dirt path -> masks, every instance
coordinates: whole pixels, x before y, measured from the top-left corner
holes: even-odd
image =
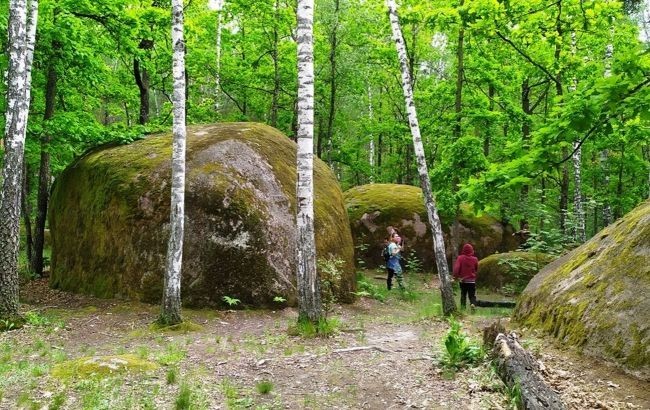
[[[332,314],[340,320],[342,332],[330,338],[305,338],[289,335],[286,329],[296,321],[296,310],[288,308],[271,311],[184,311],[185,317],[202,328],[191,333],[151,331],[149,325],[158,312],[156,306],[94,299],[50,290],[41,282],[32,282],[24,290],[25,308],[46,323],[0,334],[0,408],[130,409],[177,408],[176,402],[187,396],[190,408],[205,409],[247,408],[264,409],[386,409],[409,408],[446,409],[490,409],[511,408],[505,389],[488,364],[464,370],[454,375],[442,369],[438,363],[448,324],[438,317],[437,297],[431,289],[425,289],[412,301],[402,300],[395,292],[383,303],[365,298],[350,306],[338,306]],[[650,408],[648,385],[604,367],[531,338],[528,343],[546,364],[549,379],[573,409],[604,408]],[[114,373],[104,377],[53,377],[54,369],[74,365],[68,360],[97,356],[120,356],[130,354],[158,367],[141,373]],[[462,317],[463,328],[478,340],[481,326],[508,311],[486,310]],[[422,282],[412,280],[412,286],[422,288]]]

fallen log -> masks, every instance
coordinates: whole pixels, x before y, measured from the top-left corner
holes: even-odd
[[[520,393],[520,402],[524,409],[531,410],[551,409],[555,410],[567,409],[557,393],[547,386],[539,374],[539,364],[531,354],[522,348],[518,342],[516,334],[510,333],[509,335],[499,334],[494,343],[493,352],[499,375],[507,386],[511,389],[518,388]]]

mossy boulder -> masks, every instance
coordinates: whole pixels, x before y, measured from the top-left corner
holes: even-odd
[[[589,241],[548,265],[531,280],[522,294],[514,313],[514,318],[524,325],[542,330],[558,339],[567,345],[579,347],[585,354],[605,359],[646,380],[650,379],[650,271],[650,201],[645,201],[631,212],[597,234]]]
[[[249,306],[274,306],[273,297],[282,296],[290,305],[296,302],[295,273],[296,228],[295,223],[296,144],[280,132],[268,126],[251,122],[188,127],[182,291],[183,304],[190,306],[212,306],[221,304],[224,296],[235,298]],[[52,244],[51,286],[70,291],[87,293],[102,297],[117,297],[155,303],[161,299],[169,227],[171,164],[171,134],[159,134],[124,146],[106,147],[88,153],[66,169],[57,180],[53,189],[50,213]],[[336,258],[342,261],[339,301],[351,301],[355,285],[352,238],[340,188],[328,166],[320,160],[314,160],[316,246],[318,258]]]
[[[540,271],[545,266],[556,258],[555,256],[536,252],[508,252],[494,254],[480,260],[477,276],[477,286],[499,292],[510,294],[519,294],[526,286],[532,277]]]
[[[380,266],[384,263],[381,254],[384,239],[388,233],[387,228],[391,226],[398,228],[405,241],[407,258],[415,256],[421,261],[425,269],[435,269],[432,234],[420,187],[395,184],[370,184],[352,188],[344,193],[345,202],[349,217],[356,250],[356,257],[372,268]],[[516,249],[518,244],[512,235],[513,227],[502,223],[488,215],[476,216],[467,205],[463,205],[459,216],[458,236],[459,246],[468,242],[474,245],[477,256],[483,258],[498,251],[502,252]],[[443,227],[447,257],[451,259],[452,251],[450,247],[450,224],[443,222]]]

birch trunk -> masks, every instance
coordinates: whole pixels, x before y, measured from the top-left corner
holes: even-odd
[[[169,325],[181,323],[181,301],[180,296],[184,222],[185,166],[186,136],[185,111],[185,52],[183,14],[183,0],[172,0],[172,37],[173,59],[173,127],[172,178],[171,197],[170,234],[167,255],[167,263],[164,281],[162,307],[160,323]]]
[[[585,223],[585,214],[583,206],[581,182],[581,145],[579,141],[573,141],[573,152],[572,159],[574,171],[574,214],[575,218],[574,239],[580,243],[586,242]],[[574,57],[576,53],[576,35],[575,31],[571,31],[571,52]],[[576,91],[577,87],[577,79],[574,75],[568,92],[572,93]]]
[[[605,197],[603,205],[603,225],[608,226],[612,221],[612,212],[608,197],[609,195],[609,190],[610,178],[608,162],[608,150],[606,149],[601,151],[600,160],[604,175]],[[610,33],[611,38],[612,38],[606,48],[604,77],[607,78],[611,77],[611,65],[614,51],[613,38],[613,29],[614,25],[612,23],[612,29]]]
[[[279,105],[280,89],[281,84],[280,80],[279,61],[279,37],[278,26],[280,18],[279,13],[280,7],[279,0],[276,0],[274,6],[273,38],[273,47],[271,51],[271,55],[273,62],[274,69],[273,84],[274,82],[272,97],[271,114],[270,123],[272,127],[277,127]]]
[[[220,96],[221,88],[221,62],[222,40],[223,19],[223,15],[222,11],[224,4],[224,0],[219,0],[217,3],[217,11],[216,54],[216,68],[215,91],[215,110],[218,112],[221,107],[220,101],[221,95]]]
[[[369,144],[369,155],[370,177],[370,182],[373,183],[375,182],[375,146],[374,137],[371,133]],[[369,84],[368,87],[368,115],[371,125],[373,121],[372,89]]]
[[[413,142],[421,185],[424,196],[429,222],[432,228],[436,263],[440,280],[440,286],[444,314],[448,315],[456,311],[446,257],[442,230],[430,184],[429,176],[421,137],[413,95],[410,75],[408,68],[407,57],[397,11],[395,0],[385,0],[388,8],[394,42],[395,42],[401,70],[403,90]]]
[[[297,55],[298,77],[297,138],[297,234],[296,258],[299,311],[299,320],[307,320],[315,323],[322,318],[322,307],[320,291],[320,285],[316,269],[316,256],[314,230],[313,190],[313,153],[314,107],[313,22],[314,0],[298,0],[297,7]]]
[[[31,70],[38,13],[38,0],[31,0],[28,13],[27,0],[10,0],[9,5],[8,39],[9,63],[7,74],[7,108],[5,134],[5,152],[4,156],[2,190],[0,194],[0,318],[9,319],[18,316],[19,294],[18,272],[19,232],[19,223],[23,182],[24,150],[30,99]]]

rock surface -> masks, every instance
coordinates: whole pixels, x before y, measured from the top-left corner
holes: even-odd
[[[384,264],[381,254],[384,239],[388,233],[387,228],[390,226],[397,227],[405,241],[407,258],[415,256],[421,261],[425,269],[435,269],[432,235],[423,201],[421,189],[413,186],[393,184],[370,184],[352,188],[344,193],[345,202],[348,212],[355,245],[356,258],[363,260],[368,267],[373,268]],[[511,225],[505,225],[488,215],[476,216],[466,206],[462,206],[459,218],[459,246],[467,242],[473,244],[479,259],[495,253],[516,249],[519,244],[512,235],[513,231]],[[449,225],[443,223],[443,227],[447,257],[451,258],[452,252],[450,248]]]
[[[273,297],[280,296],[295,304],[295,219],[296,145],[289,139],[271,127],[250,122],[188,127],[187,144],[186,211],[183,259],[182,298],[187,306],[210,306],[219,304],[224,296],[240,299],[244,304],[274,306]],[[119,297],[156,303],[161,297],[167,244],[169,234],[171,158],[171,135],[162,133],[124,146],[102,148],[88,153],[67,169],[55,183],[50,210],[52,238],[52,262],[51,287],[107,297]],[[315,159],[315,226],[318,257],[341,259],[342,278],[338,287],[340,301],[351,301],[354,285],[353,245],[341,191],[334,176],[325,163]]]
[[[477,286],[490,289],[496,291],[511,294],[519,294],[526,286],[532,277],[539,272],[542,268],[555,259],[554,256],[536,252],[505,252],[491,255],[479,261],[479,267],[477,275]]]
[[[514,314],[516,319],[524,325],[542,330],[568,345],[578,347],[586,354],[604,359],[643,379],[650,380],[650,299],[648,295],[650,288],[650,201],[645,201],[630,213],[601,231],[583,245],[548,265],[532,279],[522,294]]]

